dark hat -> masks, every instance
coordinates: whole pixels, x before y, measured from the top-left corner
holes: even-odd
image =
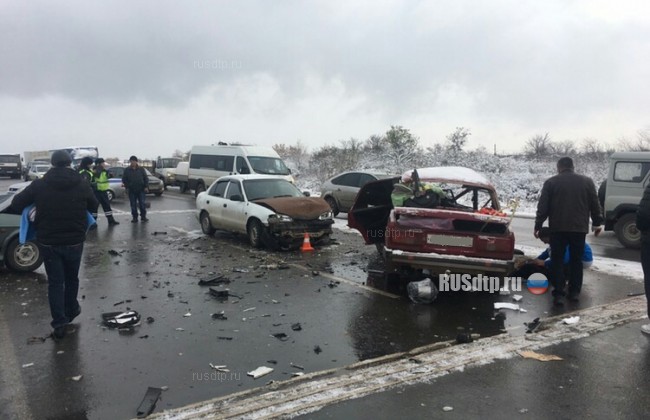
[[[136,156],[132,155],[129,159],[129,161],[133,161],[138,162],[138,158]]]
[[[71,156],[67,151],[63,150],[57,150],[52,153],[51,158],[51,164],[55,167],[61,167],[70,166],[72,162]]]
[[[87,156],[81,159],[80,166],[84,166],[85,167],[89,166],[93,164],[93,160],[91,157]]]
[[[105,162],[106,161],[102,158],[97,158],[95,161],[95,165],[98,165]]]

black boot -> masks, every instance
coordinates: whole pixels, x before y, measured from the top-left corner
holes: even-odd
[[[107,216],[108,220],[109,226],[119,225],[119,222],[116,221],[113,216]]]

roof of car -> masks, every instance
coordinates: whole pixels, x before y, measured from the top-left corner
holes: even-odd
[[[269,175],[250,174],[248,175],[227,175],[219,178],[218,180],[262,180],[274,179],[281,180],[286,180],[285,176]]]

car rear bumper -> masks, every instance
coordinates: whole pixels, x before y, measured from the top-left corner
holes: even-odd
[[[449,270],[452,274],[461,273],[475,274],[484,273],[493,273],[506,275],[514,271],[514,260],[499,260],[451,255],[447,255],[432,253],[422,253],[387,249],[385,251],[385,257],[387,265],[390,271],[397,271],[401,267],[406,266],[418,269],[427,269],[434,273],[443,273]]]

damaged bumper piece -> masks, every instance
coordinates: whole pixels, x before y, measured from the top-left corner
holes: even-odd
[[[330,235],[332,232],[333,219],[303,221],[295,220],[290,222],[274,221],[270,218],[268,225],[269,232],[273,237],[291,240],[302,240],[304,237],[304,233],[308,233],[311,238],[318,239],[324,236]]]
[[[405,266],[420,269],[427,269],[433,273],[443,273],[448,270],[457,273],[479,274],[492,273],[506,275],[514,270],[514,260],[500,260],[472,257],[467,257],[455,255],[447,255],[431,253],[412,252],[385,248],[385,260],[390,271],[398,272],[400,267]]]

